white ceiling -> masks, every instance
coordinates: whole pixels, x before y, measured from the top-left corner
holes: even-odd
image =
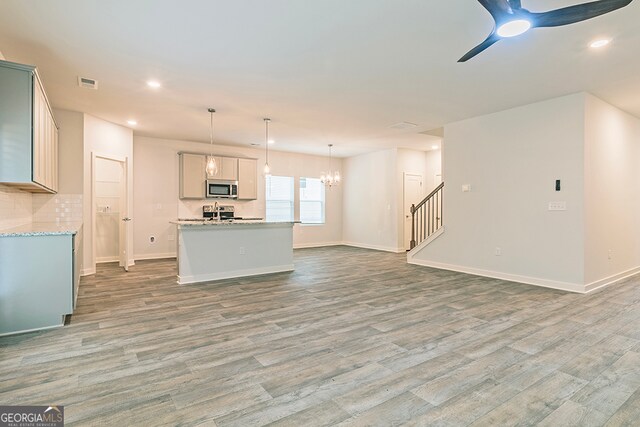
[[[86,112],[125,126],[127,118],[136,118],[135,134],[207,142],[209,137],[207,106],[216,107],[216,142],[228,144],[264,143],[263,116],[272,118],[271,133],[277,144],[272,149],[327,154],[326,144],[334,143],[334,153],[341,157],[388,147],[429,148],[436,138],[422,133],[450,122],[579,91],[588,91],[639,117],[640,111],[640,1],[608,15],[566,27],[534,30],[517,39],[503,40],[466,64],[456,60],[484,38],[492,28],[491,18],[476,0],[173,0],[1,0],[0,5],[0,49],[8,60],[38,65],[50,98],[55,107]],[[525,0],[522,5],[535,12],[580,3],[580,1]],[[613,37],[612,45],[594,53],[586,45],[600,36]],[[99,80],[98,92],[77,87],[77,75]],[[390,129],[391,125],[405,121],[419,125],[407,130]],[[154,91],[144,84],[149,79],[158,79],[164,86]]]

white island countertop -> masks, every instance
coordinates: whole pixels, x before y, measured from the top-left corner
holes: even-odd
[[[20,226],[4,229],[0,229],[0,237],[22,237],[37,236],[60,235],[76,235],[82,226],[82,222],[35,222]]]
[[[300,222],[296,221],[277,221],[255,220],[209,220],[195,221],[191,220],[187,221],[181,220],[175,220],[169,222],[180,226],[222,226],[245,225],[291,225]]]

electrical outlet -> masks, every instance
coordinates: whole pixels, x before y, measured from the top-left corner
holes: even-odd
[[[149,239],[149,243],[151,244],[155,244],[156,240],[155,236],[150,236]]]
[[[496,247],[495,250],[495,256],[500,256],[502,255],[502,251],[500,247]]]
[[[608,258],[610,261],[613,257],[613,252],[610,248],[608,251]]]
[[[245,247],[240,247],[239,249],[239,253],[240,255],[244,255],[246,254]]]

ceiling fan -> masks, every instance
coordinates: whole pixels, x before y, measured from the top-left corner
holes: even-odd
[[[524,33],[532,28],[563,26],[586,20],[617,10],[630,4],[633,0],[601,0],[567,7],[540,13],[532,12],[521,7],[521,0],[477,0],[491,14],[495,22],[494,29],[485,40],[462,57],[458,62],[466,62],[503,38],[513,37]]]

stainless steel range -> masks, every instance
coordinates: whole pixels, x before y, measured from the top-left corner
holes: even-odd
[[[242,219],[235,217],[235,207],[230,205],[218,205],[217,203],[214,205],[203,205],[203,218],[216,220],[217,219],[223,220]]]

